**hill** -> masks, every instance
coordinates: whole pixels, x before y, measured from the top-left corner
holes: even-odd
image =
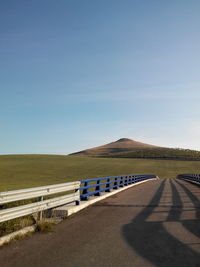
[[[162,159],[169,159],[192,160],[200,160],[200,151],[186,149],[161,147],[140,142],[136,141],[127,138],[123,138],[114,142],[101,146],[85,150],[71,154],[72,155],[86,156],[105,157],[131,158],[141,158]]]
[[[122,138],[118,140],[105,145],[100,146],[89,149],[84,150],[79,152],[73,153],[70,155],[78,155],[97,156],[112,156],[121,153],[137,151],[144,150],[155,149],[160,147],[158,147],[153,145],[147,144],[129,139],[127,138]]]

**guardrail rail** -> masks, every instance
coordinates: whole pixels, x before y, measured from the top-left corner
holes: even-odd
[[[29,204],[19,206],[10,208],[0,209],[0,222],[8,221],[9,220],[27,215],[43,211],[52,208],[66,204],[74,202],[79,205],[80,197],[79,189],[80,187],[80,181],[76,181],[74,182],[67,183],[38,187],[4,192],[0,192],[0,206],[12,202],[23,200],[38,198],[36,202]],[[75,192],[61,196],[52,198],[45,200],[42,197],[60,193],[66,192],[68,191],[75,191]]]
[[[188,181],[193,183],[200,184],[200,174],[181,174],[177,175],[177,178],[180,179]]]
[[[80,191],[81,191],[80,196],[81,200],[88,200],[89,195],[90,196],[100,196],[102,192],[109,192],[113,189],[117,189],[120,187],[122,187],[148,179],[156,178],[156,176],[154,175],[149,174],[147,175],[127,175],[108,177],[91,179],[81,180],[81,184]]]

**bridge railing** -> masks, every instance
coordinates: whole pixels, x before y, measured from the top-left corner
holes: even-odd
[[[200,184],[200,174],[181,174],[177,175],[177,178],[180,179],[192,182],[198,184]]]
[[[0,192],[0,223],[6,221],[24,216],[35,213],[42,215],[42,211],[60,206],[67,204],[73,203],[80,204],[80,200],[87,200],[89,196],[100,196],[102,192],[108,192],[131,184],[140,182],[144,180],[151,179],[157,177],[154,175],[123,175],[121,176],[107,177],[91,179],[60,184],[31,188],[4,192]],[[19,201],[29,200],[27,199],[31,200],[31,204],[25,204]],[[9,207],[8,204],[12,202],[14,203],[13,207]],[[63,196],[57,196],[61,194]]]
[[[80,185],[80,181],[74,181],[76,182],[67,183],[38,187],[19,190],[16,190],[4,192],[0,192],[0,205],[2,208],[5,204],[22,200],[33,199],[36,201],[32,203],[23,205],[22,204],[15,207],[7,208],[0,209],[0,222],[6,221],[27,215],[40,212],[45,210],[66,204],[74,202],[79,203],[80,199],[80,195],[79,191]],[[71,193],[60,196],[55,197],[44,200],[44,196],[49,196],[66,192],[70,191],[76,191]]]
[[[99,178],[91,179],[81,180],[81,184],[80,191],[81,191],[80,196],[81,200],[88,200],[89,195],[90,196],[100,196],[102,192],[109,192],[113,189],[117,189],[128,185],[152,178],[156,178],[156,176],[154,175],[124,175],[120,176],[116,176]]]

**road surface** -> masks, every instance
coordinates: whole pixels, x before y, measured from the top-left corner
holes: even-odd
[[[91,267],[99,266],[104,267],[118,266],[122,267],[135,266],[147,266],[185,267],[200,266],[200,187],[183,181],[172,179],[160,179],[139,185],[115,195],[95,204],[57,225],[54,232],[46,234],[36,233],[24,239],[14,242],[0,249],[0,267],[12,267],[44,267],[48,266]]]

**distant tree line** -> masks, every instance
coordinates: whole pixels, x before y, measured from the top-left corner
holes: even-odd
[[[107,156],[110,157],[129,158],[148,158],[167,159],[175,159],[194,160],[200,160],[200,151],[192,150],[188,149],[172,148],[157,148],[155,149],[151,149],[137,150],[129,152],[118,153],[110,155]]]

